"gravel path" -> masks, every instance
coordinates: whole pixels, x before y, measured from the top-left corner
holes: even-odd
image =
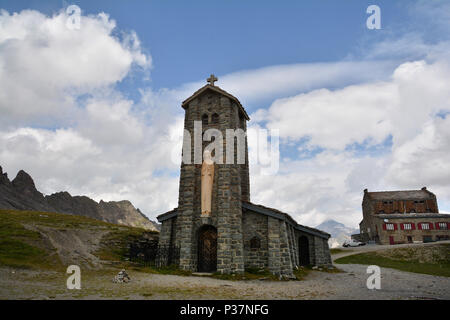
[[[130,271],[131,283],[114,284],[111,280],[118,270],[111,270],[93,273],[89,271],[82,273],[82,290],[68,290],[65,286],[66,275],[61,273],[28,271],[5,268],[0,268],[0,299],[450,299],[450,278],[404,272],[385,268],[381,268],[381,290],[369,290],[366,286],[367,277],[366,266],[358,265],[338,265],[343,273],[332,273],[313,271],[302,281],[287,281],[277,282],[256,280],[252,281],[229,281],[219,280],[207,277],[188,277],[169,275],[159,275]]]

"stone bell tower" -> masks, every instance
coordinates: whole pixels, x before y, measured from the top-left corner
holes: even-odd
[[[248,154],[246,131],[249,118],[245,110],[238,99],[215,85],[216,77],[212,74],[207,83],[181,104],[185,110],[183,160],[187,151],[191,153],[190,161],[183,161],[180,174],[179,199],[176,222],[175,242],[180,248],[180,267],[186,270],[229,273],[244,271],[244,256],[242,226],[242,201],[250,201]],[[211,142],[207,132],[210,129],[216,129],[223,136],[223,163],[214,162],[211,166],[205,166],[203,156],[205,149]],[[245,133],[243,140],[229,135],[239,129]],[[212,154],[217,158],[220,149],[213,149]],[[202,214],[202,202],[204,207],[209,198],[209,207],[203,208]],[[244,153],[239,156],[239,144]],[[208,178],[202,176],[202,171],[204,176],[209,174]],[[232,153],[227,152],[227,146]],[[231,162],[230,155],[234,158]]]

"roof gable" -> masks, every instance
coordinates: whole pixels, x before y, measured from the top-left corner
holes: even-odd
[[[227,97],[233,101],[236,102],[240,111],[244,116],[246,120],[250,120],[250,119],[244,108],[238,99],[224,90],[215,85],[207,84],[198,90],[192,95],[188,98],[182,102],[182,106],[185,110],[187,108],[190,102],[205,92],[209,90],[211,90]]]

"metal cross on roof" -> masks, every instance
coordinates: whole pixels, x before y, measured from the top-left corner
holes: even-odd
[[[207,80],[208,83],[209,81],[210,85],[214,86],[214,82],[218,81],[218,78],[213,75],[215,74],[211,74],[211,75]]]

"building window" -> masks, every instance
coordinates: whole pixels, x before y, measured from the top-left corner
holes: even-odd
[[[208,116],[207,114],[203,114],[202,117],[202,125],[208,125]]]
[[[219,115],[216,113],[215,112],[212,116],[212,123],[215,124],[219,123]]]
[[[429,223],[421,223],[421,229],[424,230],[429,230],[430,228]]]
[[[446,222],[439,222],[438,225],[440,230],[447,230],[448,226]]]
[[[250,248],[253,249],[259,249],[261,245],[260,243],[260,239],[256,236],[255,235],[252,239],[251,237],[250,244]]]
[[[394,224],[392,223],[387,223],[386,226],[386,230],[392,230],[390,231],[394,230]]]
[[[414,203],[419,204],[423,204],[426,202],[423,200],[419,201],[414,201]]]
[[[403,225],[403,229],[406,230],[412,230],[412,226],[411,223],[406,223],[404,224]]]

